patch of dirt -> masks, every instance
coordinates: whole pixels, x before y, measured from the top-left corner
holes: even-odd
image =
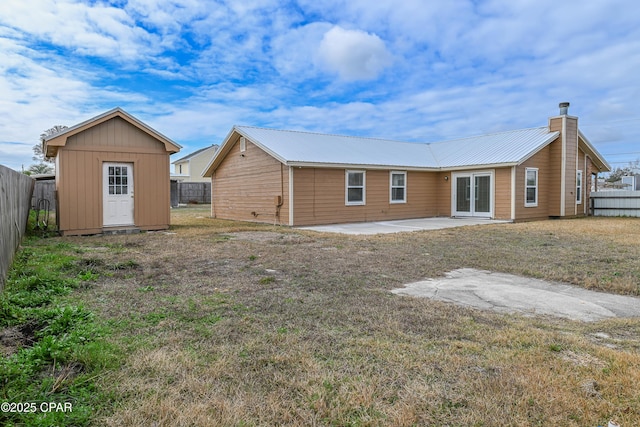
[[[588,354],[579,354],[572,351],[563,351],[561,355],[562,359],[572,363],[577,366],[588,367],[593,366],[602,369],[607,366],[606,362],[596,357],[592,356]]]
[[[37,330],[37,324],[30,322],[25,324],[16,326],[8,327],[0,331],[0,352],[3,356],[8,357],[14,354],[22,348],[30,346],[35,342],[34,337],[35,333]]]

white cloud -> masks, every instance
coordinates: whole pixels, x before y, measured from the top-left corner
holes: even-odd
[[[324,22],[317,22],[291,29],[274,37],[271,42],[271,52],[273,59],[273,64],[280,74],[297,81],[307,79],[318,74],[315,65],[315,61],[316,51],[326,33],[332,28],[331,24]]]
[[[0,23],[23,33],[25,38],[36,37],[40,40],[61,46],[84,55],[109,58],[116,61],[130,60],[139,56],[144,52],[157,51],[155,47],[160,44],[157,36],[136,25],[136,21],[121,9],[100,4],[93,5],[67,0],[60,0],[56,2],[44,2],[37,0],[3,0],[4,11],[0,16]]]
[[[355,30],[348,30],[335,26],[325,33],[318,49],[318,60],[328,69],[339,74],[341,78],[348,81],[357,80],[368,80],[376,78],[393,60],[384,43],[377,35]]]

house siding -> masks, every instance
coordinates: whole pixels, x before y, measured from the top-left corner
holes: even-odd
[[[558,181],[552,187],[550,193],[550,211],[549,216],[562,216],[569,217],[577,215],[576,198],[576,178],[578,146],[578,121],[576,117],[567,116],[551,117],[549,123],[550,131],[559,131],[561,134],[558,139],[551,144],[552,147],[551,158],[555,160],[551,163],[552,173],[558,177]],[[565,170],[564,181],[562,179],[562,171],[563,165]],[[562,197],[564,188],[564,198]]]
[[[212,216],[216,218],[282,224],[289,224],[288,200],[289,196],[289,168],[247,140],[246,145],[246,151],[240,152],[239,142],[237,139],[222,162],[216,170],[212,177]],[[281,197],[282,205],[278,208],[275,202],[277,196]]]
[[[561,179],[563,148],[563,136],[562,132],[563,128],[562,123],[563,117],[557,117],[549,119],[549,127],[551,132],[561,132],[557,139],[550,144],[550,164],[549,164],[551,176],[555,177],[553,182],[550,184],[548,193],[549,197],[548,201],[549,205],[549,210],[548,215],[551,217],[557,217],[561,216],[561,189],[563,184]]]
[[[515,178],[515,203],[516,221],[527,221],[545,219],[549,218],[550,206],[550,201],[555,197],[559,199],[560,191],[552,192],[552,178],[559,175],[553,175],[553,168],[551,162],[552,145],[549,145],[521,164],[516,167]],[[538,203],[536,207],[525,207],[525,192],[526,168],[538,168]]]
[[[200,153],[189,160],[189,176],[190,174],[189,182],[209,182],[209,178],[202,177],[202,174],[210,162],[214,155],[217,147],[210,147],[210,148]]]
[[[201,176],[201,175],[209,164],[214,156],[217,146],[212,146],[202,151],[192,157],[174,164],[174,173],[181,175],[188,175],[184,182],[210,182],[210,178]],[[182,171],[180,171],[180,166],[182,166]]]
[[[169,156],[162,143],[119,117],[116,117],[69,137],[65,145],[58,150],[56,185],[58,204],[58,226],[63,235],[93,234],[102,232],[103,222],[103,198],[102,163],[107,162],[129,163],[133,164],[134,181],[134,218],[135,226],[143,230],[167,229],[170,221],[169,192]]]
[[[390,203],[390,170],[366,170],[366,205],[350,206],[345,203],[345,169],[311,168],[294,168],[293,176],[294,180],[294,225],[310,225],[402,219],[437,216],[439,212],[438,194],[442,190],[437,186],[442,183],[438,182],[439,173],[407,171],[406,186],[406,203]]]
[[[570,217],[578,214],[577,210],[578,208],[576,201],[576,172],[578,168],[578,133],[577,118],[567,117],[566,120],[566,151],[565,198],[565,216]]]
[[[511,168],[496,168],[494,174],[495,179],[494,188],[494,213],[493,215],[495,219],[510,220],[511,219]]]
[[[449,217],[452,216],[451,208],[452,204],[451,198],[452,194],[451,186],[453,181],[451,172],[441,172],[437,174],[437,186],[438,190],[436,195],[437,211],[436,216],[445,216]]]

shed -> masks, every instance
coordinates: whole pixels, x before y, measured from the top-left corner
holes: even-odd
[[[110,232],[124,232],[167,229],[170,223],[170,155],[179,151],[181,146],[137,119],[120,108],[116,108],[46,138],[43,143],[43,151],[47,157],[54,157],[56,166],[56,197],[58,230],[64,235],[83,235]]]

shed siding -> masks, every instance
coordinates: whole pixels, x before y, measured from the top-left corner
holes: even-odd
[[[68,150],[89,151],[128,152],[135,153],[148,152],[167,154],[163,144],[145,132],[132,125],[120,117],[115,117],[79,133],[69,137],[63,149]]]
[[[305,168],[294,168],[294,225],[307,225],[354,222],[401,219],[436,216],[439,210],[437,181],[439,173],[407,171],[406,189],[407,203],[390,203],[390,170],[366,170],[366,204],[361,206],[347,206],[345,202],[345,169]]]
[[[240,152],[239,141],[235,142],[212,177],[212,215],[216,218],[284,224],[288,224],[288,194],[289,188],[287,167],[247,140],[245,153]],[[281,196],[282,206],[278,209],[275,202],[277,196]]]
[[[65,235],[90,234],[102,232],[103,222],[103,199],[102,164],[106,162],[133,163],[134,183],[134,218],[135,226],[143,230],[167,229],[170,223],[169,180],[169,155],[166,151],[163,144],[127,122],[119,118],[114,118],[70,137],[66,145],[58,151],[56,188],[58,192],[58,218],[60,231]]]

